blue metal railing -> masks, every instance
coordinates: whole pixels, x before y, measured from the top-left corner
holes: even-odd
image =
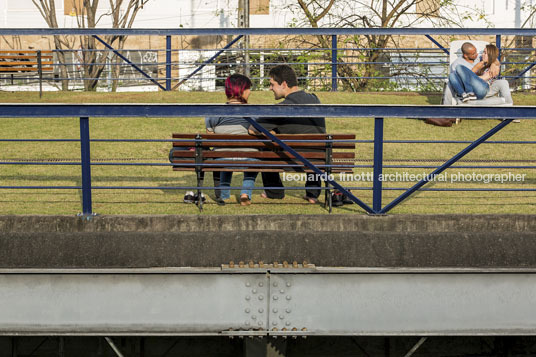
[[[0,35],[43,35],[77,35],[92,36],[102,43],[108,50],[86,49],[82,51],[97,51],[102,54],[111,51],[123,61],[119,63],[108,62],[84,63],[55,63],[54,67],[69,66],[69,78],[62,78],[56,74],[54,78],[45,75],[45,79],[58,81],[63,79],[75,81],[95,80],[81,75],[81,70],[72,69],[77,66],[106,66],[108,73],[114,67],[119,66],[120,70],[132,72],[118,77],[99,78],[105,82],[123,82],[127,80],[138,84],[146,82],[163,90],[173,90],[188,81],[194,80],[200,83],[221,81],[232,71],[247,66],[260,73],[252,76],[260,85],[267,77],[261,74],[263,68],[276,62],[259,60],[249,63],[215,62],[219,55],[229,53],[239,54],[248,51],[252,54],[259,55],[267,51],[273,55],[288,52],[291,64],[297,66],[328,66],[326,70],[314,69],[320,73],[308,73],[303,77],[315,86],[336,91],[343,81],[354,80],[366,81],[371,80],[389,81],[393,88],[403,89],[436,88],[441,88],[441,80],[446,78],[446,61],[420,58],[416,55],[407,61],[399,61],[395,58],[385,61],[370,62],[352,60],[357,57],[344,52],[374,51],[399,52],[411,50],[421,53],[433,51],[443,58],[448,54],[447,44],[443,44],[432,36],[438,35],[459,36],[495,36],[495,41],[501,51],[530,54],[535,52],[535,48],[501,48],[501,38],[506,35],[527,36],[536,36],[536,29],[480,29],[402,28],[297,28],[276,29],[269,28],[231,29],[181,29],[0,29]],[[152,51],[165,53],[165,62],[156,60],[148,63],[133,60],[124,55],[128,50],[118,51],[99,37],[103,35],[138,36],[166,36],[166,49],[149,49]],[[331,36],[331,48],[254,48],[246,49],[233,47],[244,35],[253,36],[307,35]],[[339,47],[340,37],[356,35],[426,36],[435,48],[391,48]],[[172,49],[172,36],[205,36],[214,35],[223,36],[230,35],[238,36],[222,48],[208,49]],[[512,74],[507,74],[504,78],[513,80],[522,78],[529,82],[524,85],[534,85],[534,77],[528,73],[536,64],[533,59],[527,58],[527,62],[506,59],[503,63],[507,70],[512,69]],[[343,65],[348,66],[389,66],[390,73],[386,74],[381,71],[372,75],[363,75],[356,71],[355,75],[340,75],[338,68]],[[190,61],[172,61],[172,52],[185,53],[189,51],[212,51],[210,58]],[[292,59],[292,51],[303,53],[316,53],[322,60],[311,59],[306,62],[298,63]],[[209,64],[219,73],[207,75],[200,71]],[[158,69],[154,71],[155,66],[164,66],[165,77],[160,76]],[[189,73],[177,76],[171,73],[179,68]],[[17,78],[27,80],[36,79],[26,75]],[[80,50],[61,50],[66,53]],[[525,68],[517,68],[513,66],[521,66]],[[179,83],[173,85],[173,80]]]
[[[338,187],[369,214],[385,214],[402,202],[416,191],[452,191],[456,190],[479,191],[536,191],[536,188],[492,188],[488,189],[476,188],[459,189],[449,188],[422,188],[435,176],[449,168],[518,168],[535,169],[535,165],[486,165],[476,166],[468,165],[452,166],[468,153],[505,127],[514,119],[536,119],[536,106],[504,107],[468,106],[369,105],[289,105],[285,106],[259,105],[230,106],[222,104],[20,104],[0,104],[0,118],[55,118],[76,117],[80,118],[80,139],[0,139],[0,142],[50,141],[55,142],[81,142],[81,161],[43,163],[38,161],[4,160],[0,161],[0,165],[79,165],[81,169],[82,186],[0,186],[0,189],[82,189],[82,212],[86,215],[92,214],[92,191],[110,189],[200,189],[196,186],[156,187],[138,186],[93,186],[91,168],[98,165],[149,166],[170,166],[174,164],[134,162],[127,163],[97,162],[91,161],[91,142],[172,142],[181,140],[129,139],[90,139],[89,120],[96,117],[113,119],[119,117],[135,118],[146,117],[156,118],[173,117],[236,116],[245,117],[257,116],[275,117],[323,117],[375,118],[374,140],[352,140],[351,142],[372,142],[374,147],[372,191],[373,195],[372,208],[353,194],[348,189],[359,191],[371,188],[349,187],[343,182],[328,178],[329,187]],[[383,140],[384,117],[403,119],[408,117],[420,119],[432,117],[480,119],[504,119],[500,123],[473,142],[460,140]],[[388,143],[452,143],[469,145],[439,167],[431,165],[384,165],[383,152],[383,145]],[[414,168],[430,168],[436,169],[410,188],[390,187],[382,187],[382,176],[384,169],[397,167]],[[382,191],[406,191],[386,205],[382,207]],[[533,140],[517,141],[507,141],[502,140],[488,143],[521,144],[535,144]],[[353,168],[370,168],[372,165],[362,165],[348,164]],[[270,140],[285,146],[279,139],[269,136]],[[301,158],[305,165],[317,167]],[[289,187],[285,189],[304,189],[301,187]],[[203,189],[211,189],[215,187],[203,187]]]

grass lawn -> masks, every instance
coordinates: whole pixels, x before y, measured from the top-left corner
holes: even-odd
[[[109,166],[97,165],[102,162],[133,162],[166,163],[170,144],[163,142],[139,143],[110,143],[94,142],[91,147],[92,161],[93,186],[125,186],[162,187],[195,186],[195,174],[174,172],[169,167]],[[73,186],[81,184],[79,166],[67,164],[80,161],[80,148],[77,142],[0,142],[0,161],[55,161],[63,165],[1,165],[0,186]],[[536,213],[536,192],[508,191],[475,191],[462,192],[452,191],[424,191],[412,196],[390,212],[407,214],[428,213]],[[182,203],[183,190],[159,189],[128,190],[96,189],[93,193],[93,211],[102,214],[200,214],[196,206]],[[125,102],[154,103],[221,103],[224,99],[223,93],[154,92],[146,93],[44,93],[42,100],[35,92],[0,92],[0,102],[119,103]],[[91,139],[169,139],[172,132],[204,132],[203,120],[199,118],[90,118]],[[75,214],[81,211],[81,191],[71,189],[0,189],[0,214]],[[444,128],[427,125],[419,120],[393,118],[385,121],[385,140],[416,139],[474,140],[499,123],[494,120],[466,120],[454,127]],[[245,208],[236,203],[221,207],[214,204],[212,192],[202,214],[328,214],[324,207],[308,205],[301,198],[303,190],[288,190],[285,200],[266,200],[259,197],[260,191],[254,191],[253,205]],[[0,139],[26,139],[79,138],[78,118],[46,119],[37,118],[19,119],[0,119]],[[384,148],[385,165],[425,165],[437,167],[468,144],[385,144]],[[536,167],[536,145],[484,144],[465,157],[459,165],[525,166]],[[318,92],[318,96],[325,104],[439,104],[440,94],[396,93],[340,93]],[[516,174],[525,175],[522,182],[436,182],[428,184],[425,188],[441,189],[466,187],[476,189],[499,188],[536,188],[536,172],[534,168],[510,169],[464,169],[452,168],[447,171],[449,179],[459,174]],[[355,133],[359,140],[373,140],[373,118],[327,118],[328,133]],[[518,124],[512,123],[490,140],[536,140],[536,120],[525,120]],[[384,182],[383,205],[387,204],[403,192],[397,189],[411,187],[413,182]],[[348,182],[357,196],[368,204],[372,204],[371,182]],[[357,165],[372,165],[373,147],[368,143],[357,143]],[[384,173],[414,174],[433,171],[433,168],[385,168]],[[274,103],[271,92],[254,92],[249,101],[254,104]],[[532,94],[516,94],[513,101],[518,105],[536,105],[536,97]],[[356,205],[333,209],[335,213],[365,213]],[[234,174],[233,186],[241,186],[241,174]],[[356,174],[372,172],[371,168],[354,169]],[[287,185],[304,186],[303,182],[292,182]],[[210,173],[204,185],[212,185]],[[259,177],[256,185],[263,185]]]

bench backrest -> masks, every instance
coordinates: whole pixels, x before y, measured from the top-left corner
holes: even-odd
[[[203,161],[202,171],[270,171],[274,172],[289,171],[309,171],[309,169],[304,169],[303,164],[291,154],[285,151],[277,144],[265,138],[246,135],[218,134],[173,134],[173,138],[182,140],[173,143],[174,148],[184,148],[173,153],[174,171],[195,170],[196,154],[195,146],[200,153]],[[322,169],[328,169],[332,172],[352,172],[351,166],[355,157],[355,134],[295,134],[276,136],[294,149],[301,155]],[[236,158],[258,159],[263,161],[237,161]],[[255,149],[251,151],[237,151],[237,149]]]
[[[0,72],[6,72],[10,73],[17,72],[35,72],[39,71],[38,54],[38,50],[0,50]],[[53,52],[48,50],[46,51],[41,51],[41,70],[44,72],[49,72],[53,71]]]

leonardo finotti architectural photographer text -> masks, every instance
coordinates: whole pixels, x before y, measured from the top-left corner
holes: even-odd
[[[383,182],[417,182],[426,179],[433,182],[441,182],[456,183],[461,182],[493,183],[524,182],[527,174],[511,173],[513,172],[491,174],[487,173],[485,174],[472,172],[468,173],[459,172],[453,173],[444,173],[433,175],[424,172],[419,174],[404,172],[398,172],[394,173],[384,173],[379,176],[379,180]],[[335,175],[331,174],[330,175],[324,174],[320,175],[316,174],[288,173],[283,173],[282,177],[284,181],[303,181],[307,178],[311,179],[320,178],[323,182],[328,179],[343,182],[372,182],[374,178],[372,172],[365,172],[357,174],[347,174],[343,173]]]

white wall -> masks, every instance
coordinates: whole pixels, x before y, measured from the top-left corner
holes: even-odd
[[[138,14],[134,28],[164,28],[195,27],[200,28],[217,27],[236,27],[237,7],[238,0],[150,0]],[[493,27],[518,27],[525,19],[527,14],[519,11],[520,3],[532,3],[532,0],[457,0],[460,13],[469,8],[482,10]],[[0,27],[7,28],[48,27],[33,4],[31,0],[0,0]],[[290,4],[296,4],[295,0],[270,0],[270,15],[252,15],[250,21],[250,27],[286,27],[292,23],[294,15],[287,9]],[[56,0],[57,15],[59,27],[77,27],[76,18],[63,15],[63,0]],[[464,21],[464,27],[487,27],[488,25],[485,21],[476,19]],[[351,13],[361,12],[365,10],[359,9],[356,1],[356,8],[344,8]],[[110,22],[104,19],[99,23],[99,27],[110,27]],[[107,7],[107,1],[100,1],[100,12],[105,11]],[[424,22],[421,26],[428,26]]]

